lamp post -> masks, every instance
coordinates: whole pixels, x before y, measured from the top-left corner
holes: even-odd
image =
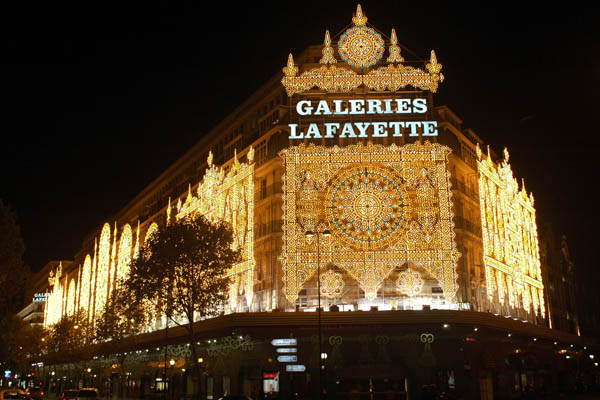
[[[317,231],[315,232],[311,231],[307,231],[305,234],[307,238],[311,238],[316,235],[317,243],[317,278],[318,300],[318,307],[317,311],[318,319],[318,333],[319,359],[319,398],[323,398],[323,382],[322,375],[323,371],[324,359],[320,356],[323,354],[322,349],[322,340],[321,317],[321,293],[320,270],[320,237],[321,235],[327,239],[332,233],[326,229],[321,232]]]

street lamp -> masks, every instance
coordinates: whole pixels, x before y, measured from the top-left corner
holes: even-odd
[[[317,247],[317,278],[318,300],[318,307],[317,311],[318,317],[318,338],[319,354],[323,355],[322,348],[322,340],[321,317],[321,295],[320,262],[320,235],[326,238],[330,237],[331,233],[329,230],[326,229],[321,232],[317,231],[316,232],[308,231],[305,233],[306,237],[310,239],[316,235]],[[324,359],[321,357],[319,360],[319,398],[323,397],[323,382],[322,376]]]

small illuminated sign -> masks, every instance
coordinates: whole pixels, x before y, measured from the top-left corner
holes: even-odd
[[[295,355],[281,355],[277,357],[278,362],[297,362],[297,356]]]
[[[278,353],[296,353],[297,351],[297,349],[295,348],[287,348],[283,347],[281,348],[277,348],[276,351]]]
[[[286,372],[302,372],[306,371],[306,367],[305,365],[297,364],[293,364],[289,365],[286,365]]]
[[[277,339],[273,339],[270,343],[274,346],[293,346],[297,345],[297,339],[295,338],[281,338]]]
[[[47,297],[47,293],[35,293],[33,298],[33,302],[45,302]]]
[[[5,370],[4,373],[4,377],[6,378],[10,378],[12,374],[12,371],[10,370]]]

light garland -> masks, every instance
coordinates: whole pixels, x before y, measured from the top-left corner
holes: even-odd
[[[408,261],[419,264],[440,283],[447,301],[454,302],[457,288],[456,262],[459,256],[454,239],[447,159],[450,150],[444,146],[427,142],[400,146],[393,145],[386,147],[370,143],[342,147],[327,147],[302,144],[283,150],[280,154],[285,163],[283,246],[280,258],[284,273],[284,294],[293,304],[304,285],[317,271],[317,257],[325,265],[331,263],[344,270],[358,282],[368,300],[374,300],[383,281],[394,269]],[[329,229],[333,235],[321,238],[319,256],[313,238],[307,237],[303,232]],[[411,205],[427,204],[422,207]]]
[[[79,291],[79,308],[86,312],[89,310],[90,290],[90,285],[92,278],[92,270],[91,272],[92,263],[91,258],[89,254],[87,254],[84,261],[82,273],[80,278]]]
[[[492,300],[497,292],[499,303],[513,309],[521,308],[529,313],[532,306],[534,314],[545,316],[544,300],[538,244],[538,239],[533,195],[526,192],[524,185],[520,189],[509,163],[509,152],[504,150],[504,160],[498,165],[492,162],[488,149],[487,157],[482,154],[481,149],[477,147],[481,217],[485,267],[488,297]]]
[[[110,280],[109,277],[109,271],[111,260],[111,238],[110,225],[106,222],[102,229],[100,237],[98,253],[98,259],[96,271],[96,288],[94,297],[95,301],[94,314],[95,318],[99,316],[103,311],[107,301]]]
[[[131,226],[127,223],[122,230],[119,246],[118,255],[117,281],[126,279],[129,274],[129,269],[131,264],[132,258],[132,239],[133,234]]]

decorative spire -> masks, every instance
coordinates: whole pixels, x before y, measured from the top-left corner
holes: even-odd
[[[170,223],[171,209],[171,204],[170,195],[168,199],[168,204],[166,212],[167,218],[167,225],[171,224]]]
[[[404,59],[401,55],[401,50],[398,44],[397,38],[396,34],[395,29],[392,28],[390,44],[389,51],[390,54],[387,60],[388,62],[393,63],[399,63],[404,61]]]
[[[360,4],[358,4],[356,13],[353,17],[352,20],[355,26],[363,26],[365,25],[367,21],[367,17],[366,16],[363,12]]]
[[[508,163],[509,159],[509,153],[507,148],[505,147],[503,152],[504,154],[504,162],[507,163]]]
[[[192,201],[191,184],[188,184],[188,192],[187,197],[185,203],[187,204],[192,202]]]
[[[231,170],[232,172],[236,172],[239,171],[240,167],[240,164],[237,155],[237,150],[238,149],[234,148],[234,159],[233,164]]]
[[[435,74],[439,74],[442,68],[442,64],[441,64],[437,62],[437,58],[434,50],[431,50],[430,63],[426,64],[426,68],[432,75]],[[443,77],[441,75],[440,77],[440,81],[443,81]]]
[[[209,153],[207,159],[207,163],[209,167],[212,167],[213,161],[213,156],[212,151],[209,150]]]
[[[320,61],[321,64],[332,64],[336,63],[336,61],[334,55],[334,51],[332,47],[331,46],[331,41],[330,34],[328,30],[326,30],[325,34],[324,43],[324,47],[322,51],[323,56]]]
[[[251,145],[249,150],[247,154],[247,159],[249,163],[252,163],[254,159],[254,149],[252,145]]]
[[[288,59],[287,66],[283,68],[284,75],[287,77],[294,77],[297,73],[299,68],[295,66],[292,54],[290,52]]]
[[[136,235],[136,243],[134,249],[134,254],[133,256],[136,260],[139,256],[139,251],[140,233],[140,221],[138,220],[137,230]]]

